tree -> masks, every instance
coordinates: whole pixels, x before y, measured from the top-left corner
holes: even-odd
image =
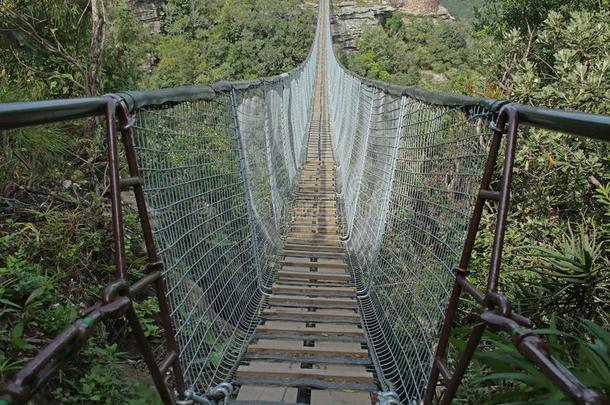
[[[606,0],[572,0],[568,1],[562,0],[487,0],[486,4],[482,7],[475,10],[475,16],[476,20],[475,27],[478,30],[484,30],[499,38],[506,32],[516,28],[522,34],[535,30],[539,26],[540,26],[550,12],[554,11],[559,12],[565,15],[573,11],[584,10],[598,10],[610,7],[610,1]]]
[[[33,52],[62,60],[64,64],[77,72],[78,76],[64,76],[82,91],[85,96],[96,96],[100,83],[101,69],[106,31],[106,8],[102,0],[96,0],[78,1],[70,7],[61,6],[58,1],[39,2],[29,2],[21,0],[16,1],[3,3],[0,12],[3,18],[2,29],[11,34],[13,41],[7,41],[9,50],[15,60],[19,61],[21,67],[31,71],[43,72],[34,61],[21,59],[19,54],[24,53],[18,49],[25,47]],[[89,54],[85,57],[85,50],[84,41],[75,44],[74,33],[79,39],[87,28],[91,31],[88,42]],[[89,11],[89,24],[85,24],[82,17]],[[71,26],[65,22],[73,22],[78,14],[77,24]]]
[[[278,74],[293,68],[306,59],[312,40],[315,20],[312,13],[303,9],[299,1],[291,0],[203,1],[170,0],[167,5],[166,29],[169,34],[161,40],[159,51],[159,61],[153,82],[157,86],[171,86],[194,83],[206,83],[222,79],[251,79]]]

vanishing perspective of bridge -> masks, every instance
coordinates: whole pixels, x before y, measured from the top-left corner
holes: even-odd
[[[102,300],[62,333],[1,388],[0,397],[7,403],[25,403],[84,343],[98,324],[108,318],[126,317],[162,400],[166,403],[241,404],[405,404],[451,402],[486,327],[507,332],[513,344],[573,401],[584,404],[609,403],[603,395],[587,388],[550,354],[527,318],[513,311],[498,286],[518,127],[532,126],[610,141],[610,117],[542,109],[496,100],[469,98],[367,80],[346,70],[334,56],[331,32],[332,15],[328,0],[321,0],[314,43],[307,59],[299,68],[279,76],[250,81],[119,93],[95,98],[0,104],[1,130],[95,116],[105,117],[117,279],[104,289]],[[121,192],[134,192],[148,256],[144,278],[130,285],[127,278]],[[488,284],[482,292],[468,281],[470,259],[485,206],[494,206],[495,236],[489,248]],[[141,293],[154,287],[160,305],[166,348],[163,358],[157,359],[143,332],[132,303]],[[462,294],[480,305],[480,323],[473,328],[464,350],[453,363],[447,359],[449,336]]]

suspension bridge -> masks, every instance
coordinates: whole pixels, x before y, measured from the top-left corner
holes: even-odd
[[[183,404],[403,404],[451,402],[486,327],[508,332],[514,345],[573,401],[585,404],[609,403],[604,396],[586,387],[550,354],[527,318],[512,311],[505,297],[497,292],[515,149],[519,127],[535,126],[609,142],[610,117],[542,109],[502,101],[443,94],[367,80],[346,70],[336,59],[332,44],[332,14],[328,0],[321,0],[314,42],[307,60],[296,69],[279,76],[244,82],[222,82],[207,86],[189,86],[145,92],[133,91],[86,99],[0,104],[0,130],[102,115],[106,129],[117,280],[104,289],[102,299],[30,361],[0,391],[5,403],[25,403],[79,349],[101,321],[125,316],[163,402]],[[127,278],[121,192],[134,192],[148,258],[144,277],[132,284]],[[470,260],[484,208],[494,204],[495,235],[491,245],[487,287],[482,292],[468,281]],[[153,288],[159,302],[166,346],[164,358],[158,358],[144,334],[132,303],[140,294]],[[462,294],[479,304],[481,322],[474,327],[464,350],[453,363],[446,358],[450,333]]]

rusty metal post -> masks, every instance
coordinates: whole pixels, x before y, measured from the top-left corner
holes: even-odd
[[[433,400],[439,376],[440,369],[439,364],[445,356],[450,335],[450,331],[454,320],[462,290],[460,278],[466,278],[468,272],[468,268],[479,227],[486,200],[479,191],[469,225],[459,264],[455,271],[456,278],[448,304],[445,316],[436,350],[424,398],[424,404],[431,404]],[[481,182],[480,190],[488,190],[496,164],[503,135],[504,119],[500,117],[493,135]]]
[[[133,133],[132,128],[134,121],[124,103],[120,102],[117,106],[121,133],[128,167],[131,178],[135,180],[131,185],[134,193],[148,258],[147,269],[151,274],[159,274],[154,279],[154,287],[159,305],[163,329],[168,351],[167,358],[173,358],[171,362],[179,398],[184,398],[186,388],[183,371],[180,363],[178,346],[175,337],[175,330],[170,315],[169,305],[167,300],[165,283],[162,274],[162,263],[159,259],[154,241],[144,193],[133,142]]]

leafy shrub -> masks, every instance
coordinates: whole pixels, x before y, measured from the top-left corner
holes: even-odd
[[[116,344],[99,346],[94,343],[88,345],[82,354],[83,360],[86,364],[92,364],[92,367],[84,372],[79,372],[77,377],[73,378],[69,387],[59,386],[52,391],[52,396],[58,403],[67,404],[75,404],[90,403],[111,405],[119,403],[140,404],[160,404],[161,402],[151,382],[143,378],[133,380],[133,376],[125,376],[125,368],[121,366],[126,354],[119,352]]]
[[[312,41],[315,21],[313,13],[303,9],[301,3],[295,0],[258,0],[238,1],[200,0],[194,1],[170,0],[167,5],[166,36],[161,39],[158,51],[159,62],[151,82],[152,87],[171,86],[196,83],[203,84],[222,79],[250,79],[282,73],[295,67],[306,59]]]
[[[556,246],[533,246],[526,260],[529,265],[520,272],[521,284],[517,284],[516,300],[526,307],[526,313],[538,314],[561,313],[562,325],[569,329],[574,319],[583,318],[596,320],[604,325],[609,325],[610,303],[610,262],[604,252],[604,243],[599,240],[595,228],[595,224],[586,227],[581,224],[576,235],[570,227],[556,242]]]
[[[483,337],[488,349],[475,352],[474,366],[484,374],[474,381],[481,386],[502,382],[501,393],[496,389],[483,400],[487,403],[518,404],[568,404],[572,403],[535,365],[521,354],[510,341],[508,337],[495,333],[489,332]],[[559,360],[578,378],[589,387],[608,396],[610,392],[610,333],[599,325],[588,320],[582,320],[579,326],[583,329],[579,335],[566,334],[558,330],[552,321],[550,328],[537,331],[545,336],[551,352],[560,356]]]
[[[419,85],[432,86],[431,78],[443,74],[453,81],[463,74],[458,71],[468,71],[470,64],[470,49],[465,26],[460,23],[437,23],[425,18],[406,18],[398,13],[385,20],[384,27],[375,26],[366,29],[357,41],[358,51],[342,54],[341,59],[350,70],[367,77],[404,85]]]

